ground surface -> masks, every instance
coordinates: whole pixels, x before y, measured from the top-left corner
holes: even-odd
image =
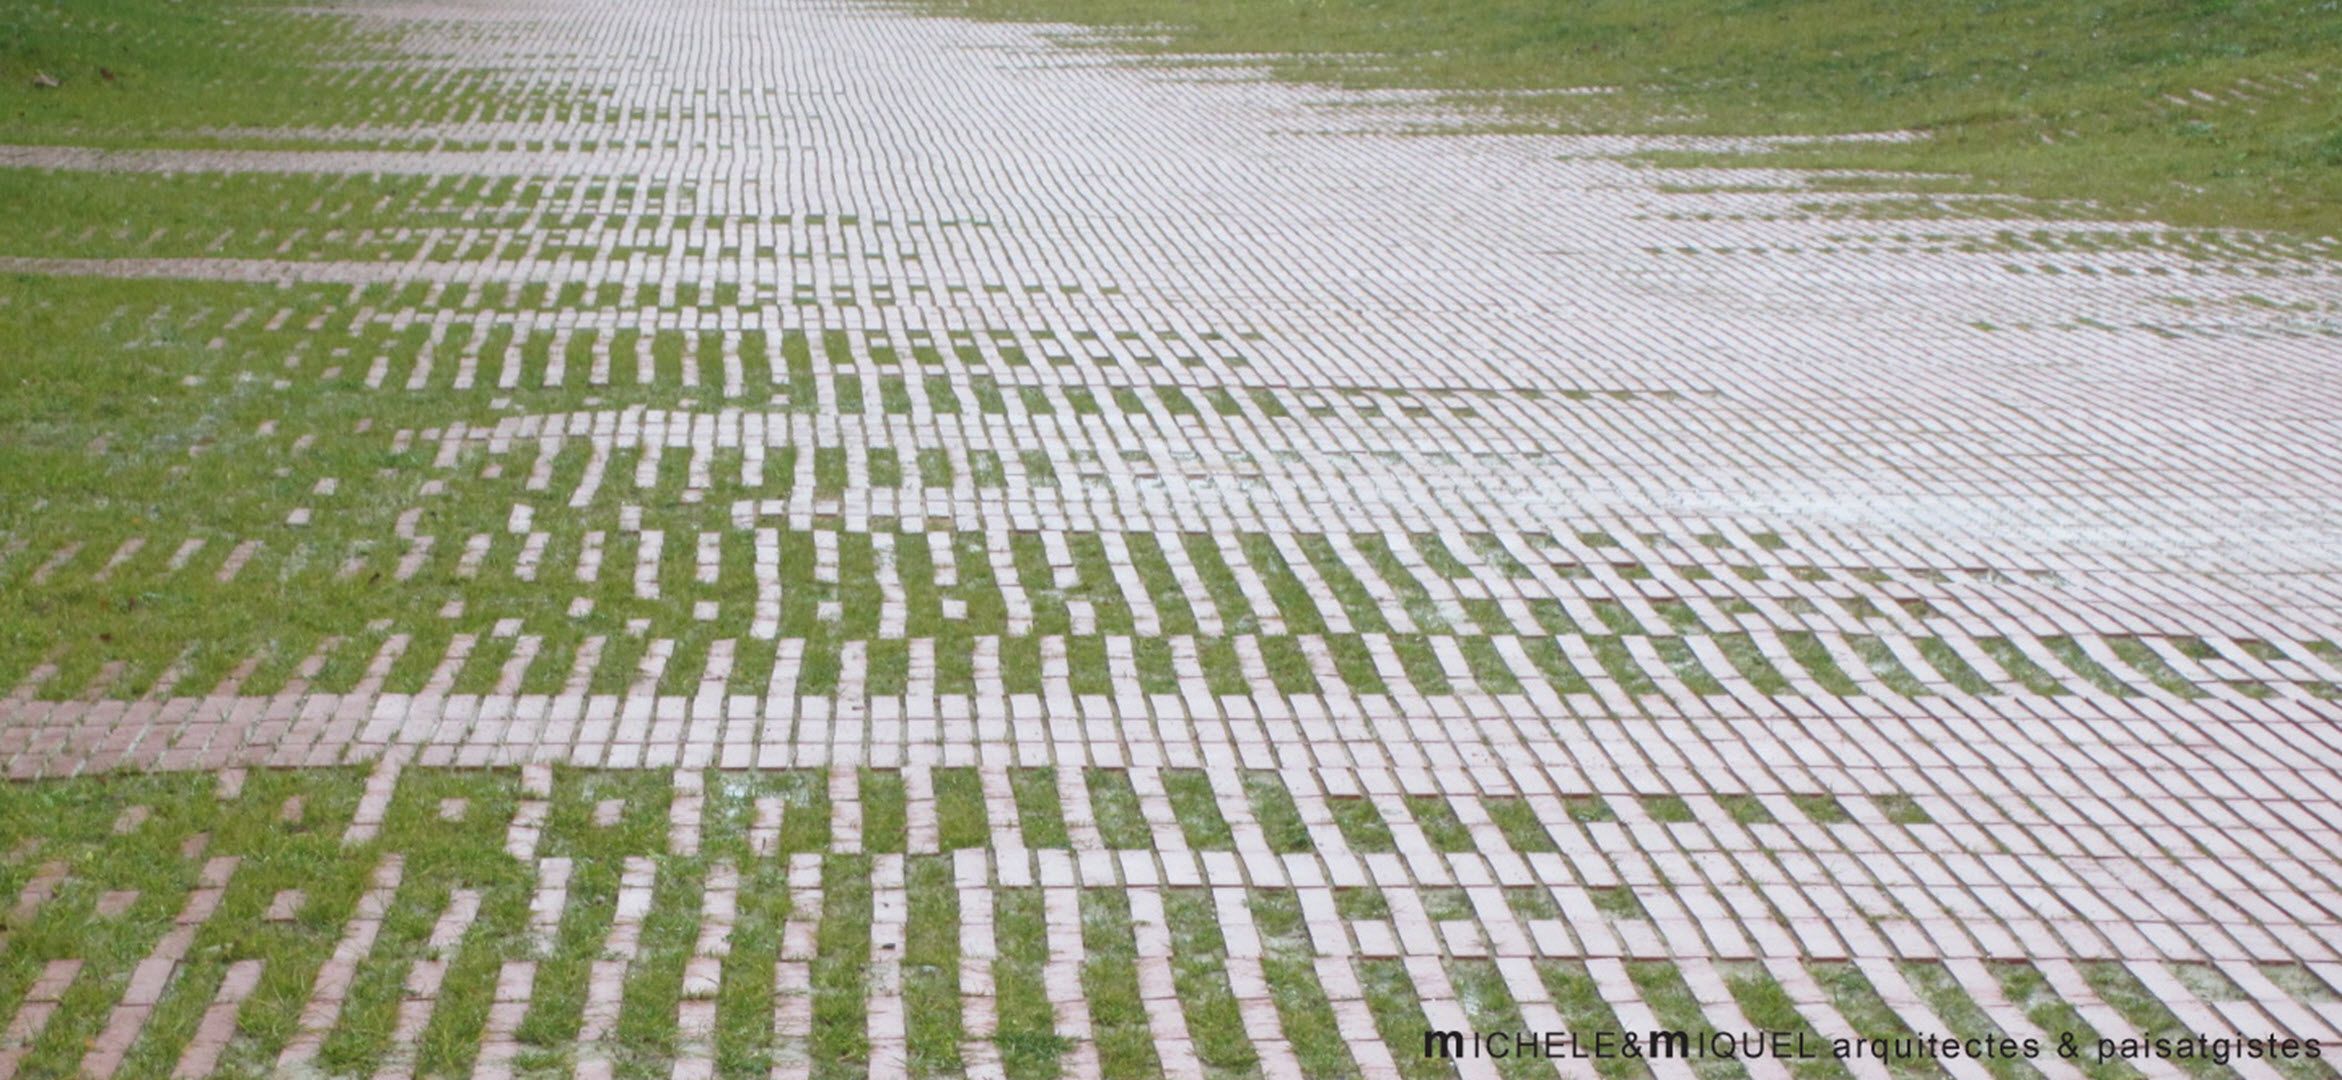
[[[2331,1075],[2322,1062],[2095,1062],[2099,1035],[2340,1032],[2342,527],[2342,274],[2332,242],[1958,215],[1892,221],[1895,199],[1811,194],[1791,175],[1652,170],[1617,161],[1637,140],[1470,135],[1403,95],[1336,95],[1213,66],[1139,66],[1013,28],[841,3],[361,5],[406,52],[317,74],[315,93],[445,91],[424,122],[166,133],[99,127],[0,147],[0,339],[9,355],[0,572],[1,790],[0,1076],[298,1074],[1425,1076],[1424,1027],[2039,1037],[2035,1062],[1577,1062],[1564,1073],[1720,1077]]]

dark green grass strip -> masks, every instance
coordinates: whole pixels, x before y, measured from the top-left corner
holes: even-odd
[[[1411,1080],[1433,1080],[1457,1075],[1453,1065],[1442,1059],[1409,1052],[1410,1048],[1419,1048],[1428,1023],[1417,992],[1403,964],[1399,960],[1380,959],[1360,961],[1357,966],[1364,997],[1383,1041],[1391,1049],[1401,1074]]]
[[[1474,850],[1473,838],[1445,799],[1437,796],[1411,796],[1406,799],[1408,807],[1416,822],[1436,849],[1443,852],[1458,853]]]
[[[1627,964],[1628,973],[1662,1027],[1685,1031],[1695,1044],[1706,1043],[1716,1032],[1682,975],[1671,963],[1639,961]],[[1747,1072],[1737,1061],[1701,1056],[1692,1062],[1693,1070],[1704,1080],[1745,1080]]]
[[[1144,820],[1135,791],[1125,771],[1093,768],[1086,771],[1085,777],[1092,803],[1093,816],[1106,846],[1116,849],[1152,849],[1152,835]]]
[[[2005,998],[2019,1007],[2034,1024],[2054,1040],[2070,1031],[2080,1046],[2094,1046],[2100,1034],[2081,1017],[2078,1010],[2058,996],[2038,969],[2028,964],[2001,964],[1992,966],[1992,973],[2000,980]],[[2094,1054],[2083,1054],[2074,1061],[2091,1080],[2128,1080],[2142,1075],[2136,1068],[2123,1061],[2099,1061]]]
[[[1017,806],[1020,829],[1026,846],[1032,848],[1068,848],[1070,841],[1057,782],[1057,771],[1052,768],[1013,769],[1010,774],[1012,793]]]
[[[1046,920],[1042,895],[1037,889],[1003,889],[997,894],[994,911],[996,940],[999,954],[994,966],[998,1019],[994,1040],[1000,1051],[1005,1072],[1014,1080],[1048,1080],[1059,1075],[1061,1058],[1071,1045],[1056,1032],[1054,1012],[1047,996],[1043,972],[1048,961]]]
[[[1598,985],[1582,962],[1555,960],[1539,962],[1535,967],[1569,1030],[1582,1045],[1595,1046],[1602,1034],[1622,1031],[1623,1027],[1616,1014],[1602,996]],[[1592,1066],[1599,1075],[1612,1080],[1651,1076],[1650,1068],[1641,1059],[1618,1055],[1594,1057]]]
[[[770,1074],[773,1050],[773,1007],[781,928],[790,908],[789,887],[780,860],[754,862],[742,868],[738,918],[732,932],[718,995],[715,1047],[717,1074],[727,1080],[750,1080]]]
[[[1254,770],[1243,774],[1243,785],[1254,814],[1272,851],[1282,855],[1314,851],[1314,844],[1290,791],[1274,771]]]
[[[1485,1031],[1521,1032],[1528,1030],[1517,1003],[1494,963],[1484,960],[1457,960],[1449,964],[1450,978],[1468,1019],[1475,1029]],[[1517,1080],[1551,1076],[1553,1071],[1550,1062],[1527,1055],[1509,1055],[1495,1061],[1499,1075]],[[1400,1047],[1397,1052],[1404,1053],[1408,1048]]]
[[[1209,892],[1198,889],[1174,889],[1164,893],[1166,919],[1172,938],[1172,957],[1175,987],[1198,1056],[1205,1066],[1221,1075],[1238,1076],[1258,1074],[1259,1059],[1249,1040],[1227,975],[1226,945]]]
[[[1289,890],[1256,890],[1250,893],[1250,905],[1264,946],[1263,973],[1286,1035],[1306,1076],[1316,1080],[1353,1075],[1356,1067],[1337,1031],[1336,1021],[1313,964],[1314,950],[1306,933],[1297,897]]]
[[[1160,1076],[1162,1072],[1147,1017],[1147,1007],[1139,995],[1135,943],[1126,893],[1111,889],[1088,889],[1081,892],[1081,915],[1084,956],[1080,978],[1089,1009],[1102,1075],[1109,1078],[1143,1078]]]
[[[1189,846],[1196,851],[1234,850],[1234,836],[1219,808],[1209,778],[1201,769],[1169,769],[1161,774],[1167,797]]]
[[[1728,966],[1723,972],[1726,985],[1744,1015],[1762,1031],[1790,1033],[1808,1047],[1825,1045],[1809,1021],[1800,1014],[1779,982],[1756,964]],[[1838,1080],[1849,1075],[1843,1063],[1827,1057],[1789,1055],[1784,1059],[1793,1076],[1815,1080]]]
[[[1868,1040],[1910,1039],[1916,1034],[1883,998],[1869,980],[1852,963],[1818,962],[1807,965],[1807,970],[1827,994],[1840,1015],[1858,1037]],[[1892,1057],[1885,1062],[1889,1070],[1898,1076],[1933,1077],[1944,1075],[1941,1070],[1921,1056]]]
[[[1328,804],[1337,827],[1350,847],[1355,851],[1372,853],[1396,851],[1395,840],[1378,807],[1369,799],[1355,797],[1329,799]]]
[[[611,1040],[617,1075],[645,1080],[669,1074],[677,1049],[677,1026],[684,968],[696,940],[705,881],[704,863],[697,859],[661,859],[651,910],[643,923],[637,953],[628,969],[621,1011]]]
[[[990,838],[981,784],[973,768],[944,768],[933,771],[939,843],[945,851],[988,847]]]
[[[811,975],[813,1006],[811,1053],[814,1075],[821,1078],[858,1077],[868,1074],[867,998],[871,935],[872,901],[868,860],[864,857],[832,854],[825,857],[822,874],[823,909]]]
[[[1523,797],[1497,797],[1484,799],[1484,806],[1490,818],[1515,851],[1525,853],[1553,852],[1558,849],[1549,832],[1537,819],[1535,811]]]
[[[862,827],[864,849],[872,853],[899,853],[905,850],[907,839],[907,807],[904,783],[900,771],[864,769],[861,774]]]
[[[1940,963],[1911,962],[1900,966],[1905,979],[1948,1029],[1948,1033],[1958,1038],[1986,1040],[2013,1037],[1993,1022]],[[1997,1080],[2036,1080],[2043,1074],[2017,1058],[1996,1055],[1978,1058],[1978,1064]]]
[[[907,862],[908,923],[903,962],[903,986],[910,1065],[915,1076],[955,1075],[962,1067],[960,1045],[963,1036],[959,981],[960,932],[958,899],[950,859],[939,856],[919,856]]]

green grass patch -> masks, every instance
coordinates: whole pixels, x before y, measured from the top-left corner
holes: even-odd
[[[1208,776],[1200,769],[1168,769],[1161,773],[1164,790],[1189,846],[1196,850],[1234,850],[1234,836],[1218,806]]]
[[[1144,1077],[1160,1075],[1161,1068],[1138,983],[1136,948],[1127,894],[1113,889],[1087,889],[1080,892],[1084,955],[1080,979],[1088,1006],[1103,1077]]]
[[[1152,849],[1152,834],[1147,826],[1135,791],[1126,772],[1119,770],[1093,768],[1086,771],[1085,779],[1091,799],[1093,817],[1103,840],[1109,848],[1131,850]]]
[[[1252,770],[1243,774],[1243,786],[1255,817],[1272,851],[1280,855],[1310,852],[1315,848],[1307,827],[1289,790],[1276,773],[1265,770]]]
[[[1054,1011],[1047,994],[1043,971],[1048,962],[1047,925],[1043,899],[1038,889],[1001,889],[995,904],[995,931],[999,954],[994,966],[998,1015],[994,1040],[1001,1053],[1004,1069],[1013,1080],[1043,1080],[1057,1075],[1061,1057],[1071,1048],[1069,1041],[1056,1033]]]
[[[1367,798],[1328,798],[1328,805],[1337,828],[1352,850],[1367,853],[1396,851],[1396,842],[1379,809]]]
[[[1315,970],[1314,951],[1307,935],[1296,892],[1289,890],[1253,890],[1249,901],[1263,945],[1262,967],[1279,1019],[1305,1075],[1312,1080],[1327,1080],[1355,1075],[1355,1066],[1339,1034],[1336,1021]]]
[[[1012,794],[1017,807],[1020,829],[1025,845],[1030,848],[1069,848],[1071,843],[1057,785],[1057,774],[1053,768],[1012,769],[1010,776]]]
[[[959,976],[960,937],[959,908],[950,859],[939,856],[921,856],[907,860],[905,872],[908,912],[902,971],[909,1062],[915,1076],[955,1075],[962,1067],[960,1047],[962,1036]]]

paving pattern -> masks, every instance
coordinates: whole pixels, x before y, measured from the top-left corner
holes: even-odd
[[[1696,142],[1483,134],[1417,100],[1262,82],[1244,69],[1137,65],[1039,32],[835,2],[576,2],[359,8],[413,34],[412,70],[479,70],[532,105],[424,130],[332,130],[338,150],[0,148],[0,165],[151,186],[236,182],[285,203],[349,207],[338,225],[43,235],[0,251],[0,270],[64,277],[280,284],[281,306],[152,311],[288,403],[245,443],[295,481],[265,528],[0,539],[7,582],[58,597],[120,581],[230,603],[370,582],[386,607],[312,614],[302,656],[142,672],[112,656],[52,656],[0,702],[0,756],[23,793],[125,771],[214,772],[223,815],[259,768],[360,769],[339,852],[366,864],[325,914],[237,874],[273,848],[192,845],[161,902],[69,867],[31,818],[10,822],[11,928],[52,927],[6,957],[0,1080],[28,1061],[80,1073],[507,1074],[1424,1075],[1422,1029],[1749,1031],[1791,1019],[1822,1035],[2204,1032],[2342,1039],[2342,501],[2342,246],[1969,212],[1895,221],[1888,196],[1816,195],[1790,173],[1651,169],[1621,155]],[[497,832],[498,872],[418,887],[401,875],[428,831],[383,835],[394,806]],[[2048,1054],[2028,1065],[1896,1061],[1894,1075],[2206,1075],[2193,1063],[2076,1064]],[[141,960],[74,955],[55,930],[112,904],[157,922]],[[300,919],[328,935],[286,975],[191,947]],[[580,852],[651,802],[592,795],[625,769],[654,781],[665,825],[602,865]],[[482,806],[427,794],[483,766],[506,790]],[[2236,1059],[2210,1074],[2331,1076],[2324,1064]],[[1599,1064],[1707,1078],[1718,1063]],[[1806,1076],[1808,1064],[1748,1060],[1749,1077]],[[816,1031],[840,1022],[861,1039],[840,1055]]]

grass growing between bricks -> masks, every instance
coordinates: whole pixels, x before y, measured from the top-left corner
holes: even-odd
[[[1922,1000],[1946,1026],[1950,1034],[1963,1039],[1995,1039],[2009,1037],[1959,985],[1955,977],[1939,963],[1909,963],[1900,966],[1901,972]],[[2000,1056],[1978,1058],[1978,1064],[1997,1080],[2031,1080],[2042,1075],[2037,1069],[2018,1059]],[[1817,974],[1828,985],[1828,978]]]
[[[1063,810],[1062,797],[1057,787],[1057,774],[1054,768],[1014,769],[1010,774],[1010,783],[1025,846],[1032,848],[1069,848],[1071,841]]]
[[[1745,1016],[1762,1031],[1791,1034],[1801,1045],[1818,1048],[1826,1045],[1819,1033],[1799,1011],[1781,984],[1759,966],[1752,964],[1735,964],[1721,969],[1727,988]],[[1786,1059],[1792,1075],[1809,1080],[1839,1080],[1850,1075],[1843,1064],[1830,1058],[1818,1057],[1790,1057]]]
[[[1259,1059],[1245,1033],[1243,1019],[1227,973],[1227,946],[1208,891],[1197,889],[1175,889],[1164,892],[1165,917],[1170,931],[1175,988],[1199,1059],[1218,1076],[1258,1075]]]
[[[1350,1075],[1355,1067],[1337,1031],[1335,1017],[1316,972],[1297,897],[1290,891],[1253,890],[1248,900],[1263,942],[1262,970],[1280,1019],[1305,1074],[1313,1080]]]
[[[1274,772],[1254,770],[1243,773],[1242,784],[1256,819],[1271,850],[1280,855],[1314,851],[1314,842],[1288,787]]]
[[[2092,1046],[2101,1034],[2084,1020],[2076,1008],[2058,996],[2038,969],[2029,964],[1995,965],[1993,974],[2000,981],[2005,998],[2023,1011],[2030,1021],[2053,1039],[2070,1031],[2079,1045]],[[2098,1061],[2094,1055],[2084,1055],[2075,1062],[2091,1080],[2125,1080],[2142,1075],[2138,1069],[2123,1061]]]
[[[1119,1078],[1160,1076],[1162,1071],[1147,1017],[1148,1005],[1141,997],[1129,900],[1117,890],[1085,889],[1079,895],[1084,956],[1081,971],[1081,986],[1088,1005],[1102,1076]]]
[[[541,385],[551,334],[487,324],[530,291],[492,282],[454,288],[432,305],[460,315],[443,329],[392,330],[358,313],[424,301],[413,287],[313,288],[14,278],[0,350],[21,357],[0,406],[12,436],[0,456],[0,686],[49,663],[43,699],[134,699],[169,681],[172,695],[358,689],[381,661],[384,691],[559,694],[573,677],[590,693],[696,696],[711,678],[733,695],[759,695],[783,674],[801,695],[913,694],[912,657],[931,650],[936,692],[975,693],[977,664],[997,657],[1000,691],[1110,693],[1125,637],[1139,690],[1168,694],[1199,673],[1211,692],[1512,692],[1539,678],[1565,694],[1590,690],[1585,673],[1609,674],[1628,694],[1658,693],[1664,679],[1709,694],[1731,677],[1767,694],[1790,688],[1744,633],[1708,637],[1728,663],[1693,664],[1685,638],[1649,638],[1623,604],[1599,600],[1590,660],[1573,665],[1551,637],[1496,635],[1514,616],[1490,600],[1434,598],[1458,557],[1446,547],[1367,534],[1244,535],[1232,546],[1199,534],[1119,534],[1131,561],[1117,578],[1104,533],[1066,534],[1067,567],[1033,534],[1008,542],[1035,624],[1011,632],[1005,580],[980,533],[777,526],[778,635],[803,652],[786,666],[751,628],[757,540],[725,511],[746,490],[741,450],[714,447],[692,487],[693,455],[570,439],[530,469],[524,453],[467,438],[436,448],[452,417],[703,408],[709,388],[681,386],[680,365],[724,362],[725,338],[706,331],[611,332],[617,351],[645,342],[663,382]],[[2175,674],[2142,644],[2049,639],[2036,651],[1993,637],[1978,644],[2029,691],[2061,695],[2073,684],[2173,688]],[[910,477],[912,456],[951,466],[952,453],[825,441],[773,448],[759,494],[851,498]],[[326,215],[354,207],[405,228],[455,213],[494,223],[519,194],[481,181],[423,190],[352,178],[314,188]],[[1785,663],[1834,695],[1858,690],[1814,635],[1788,635]],[[276,177],[232,194],[243,217],[263,221],[313,194],[306,181]],[[752,381],[776,384],[804,334],[737,344]],[[1360,577],[1379,579],[1418,625],[1395,636]],[[608,480],[565,511],[543,492],[577,491],[598,453]],[[142,188],[97,199],[96,218],[178,189]],[[1867,637],[1854,642],[1892,688],[1911,691]],[[1159,615],[1159,631],[1138,636],[1132,612],[1143,597]],[[480,348],[478,380],[457,390],[452,369]],[[901,629],[880,632],[890,593],[899,585]],[[1551,600],[1530,602],[1535,622],[1569,621]],[[308,240],[401,230],[304,228]],[[513,387],[491,384],[496,363],[526,366]],[[1294,595],[1303,568],[1322,580],[1323,598]],[[1957,657],[1921,638],[1918,648],[1949,673]],[[1964,694],[1993,690],[1971,671],[1952,678]],[[1231,634],[1271,617],[1288,632]],[[1325,615],[1339,609],[1352,632],[1325,632]],[[575,366],[590,364],[594,347],[570,343]],[[1246,596],[1248,567],[1270,595]],[[958,579],[938,585],[947,550]],[[1094,626],[1072,634],[1078,604]],[[1199,615],[1230,624],[1200,635]]]
[[[790,894],[782,863],[776,860],[755,862],[741,868],[740,917],[733,930],[716,1001],[718,1013],[715,1049],[717,1075],[729,1078],[767,1075],[772,1062],[772,1016],[775,991],[775,961],[779,955],[781,928],[789,910]]]
[[[206,860],[227,856],[239,858],[218,910],[200,928],[187,958],[157,1007],[147,1047],[135,1047],[126,1065],[167,1071],[177,1049],[230,964],[246,959],[263,962],[262,982],[246,1005],[248,1036],[229,1049],[227,1067],[265,1073],[294,1027],[316,973],[336,946],[343,920],[374,870],[374,847],[345,852],[338,839],[354,808],[363,777],[350,770],[254,776],[236,801],[218,801],[212,777],[200,775],[150,776],[0,788],[0,829],[10,850],[24,850],[32,864],[60,862],[71,875],[29,923],[10,927],[6,957],[0,960],[0,1000],[17,1000],[47,961],[77,959],[84,963],[47,1026],[21,1059],[23,1075],[74,1075],[127,985],[131,971],[175,923]],[[297,887],[309,896],[300,919],[272,924],[261,917],[279,891]],[[138,899],[118,917],[100,917],[94,909],[107,893],[134,891]],[[295,797],[303,802],[298,823],[284,821],[282,806]],[[145,818],[125,833],[115,830],[140,808]]]
[[[1457,960],[1449,963],[1449,976],[1469,1022],[1476,1030],[1516,1032],[1528,1030],[1518,1005],[1495,964],[1481,960]],[[1549,1075],[1553,1070],[1549,1062],[1527,1055],[1509,1055],[1496,1062],[1500,1075],[1514,1080]]]
[[[1686,1032],[1694,1045],[1703,1044],[1713,1037],[1716,1030],[1681,973],[1672,964],[1650,961],[1638,961],[1627,964],[1628,975],[1663,1028]],[[1691,1061],[1692,1070],[1703,1080],[1746,1080],[1747,1069],[1735,1060],[1703,1056]]]
[[[71,868],[55,896],[28,918],[10,920],[0,952],[0,1002],[20,997],[50,960],[84,962],[46,1029],[23,1049],[29,1077],[80,1070],[133,972],[184,906],[205,859],[239,857],[221,903],[167,983],[117,1075],[133,1080],[169,1075],[231,964],[258,959],[264,975],[224,1056],[231,1075],[274,1070],[378,866],[398,855],[403,872],[369,948],[349,956],[348,994],[319,1042],[318,1067],[339,1074],[465,1074],[478,1061],[501,968],[534,959],[533,995],[518,1028],[520,1076],[563,1075],[590,1057],[626,1077],[666,1076],[707,1054],[718,1077],[767,1076],[777,1057],[774,968],[795,889],[822,889],[813,942],[810,1056],[816,1076],[863,1076],[878,1068],[869,1039],[875,857],[830,850],[828,774],[809,770],[707,773],[695,854],[672,851],[675,780],[668,772],[557,771],[536,862],[517,863],[505,849],[523,794],[514,771],[408,768],[375,838],[343,844],[366,775],[356,770],[254,771],[223,801],[216,776],[176,774],[20,784],[0,788],[0,890],[20,893],[42,865]],[[1053,970],[1043,892],[1025,887],[994,890],[993,1041],[1009,1077],[1056,1077],[1075,1048],[1060,1031],[1052,978],[1077,986],[1104,1075],[1153,1077],[1167,1069],[1154,1039],[1162,1009],[1176,1008],[1209,1075],[1258,1076],[1265,1066],[1242,1010],[1271,1007],[1305,1077],[1354,1075],[1326,980],[1356,981],[1366,1015],[1408,1075],[1446,1075],[1445,1065],[1411,1054],[1427,1021],[1408,960],[1320,958],[1295,890],[1162,889],[1170,983],[1149,984],[1132,895],[1114,887],[1065,892],[1079,918],[1080,963]],[[968,1069],[961,984],[963,899],[950,853],[907,857],[901,979],[910,1073],[946,1077]],[[1821,997],[1808,1003],[1757,962],[1717,962],[1730,1001],[1756,1028],[1818,1036],[1830,1009],[1861,1039],[1911,1038],[1915,1030],[1855,963],[1807,964]],[[729,868],[740,885],[707,1040],[685,1029],[686,963],[705,946],[707,887]],[[1416,909],[1435,923],[1486,916],[1465,887],[1418,888],[1408,897],[1355,886],[1333,890],[1332,916],[1365,925]],[[2150,1038],[2188,1034],[2135,968],[2099,961],[2075,966],[2096,996]],[[1998,962],[1981,967],[2037,1028],[2091,1043],[2099,1036],[2032,965]],[[1572,1032],[1616,1031],[1619,1023],[1587,962],[1539,958],[1532,969]],[[1658,1023],[1703,1037],[1716,1021],[1675,964],[1632,960],[1623,971]],[[1466,957],[1443,961],[1467,1020],[1487,1030],[1517,1029],[1523,1010],[1496,962]],[[1912,963],[1898,969],[1950,1035],[1993,1038],[1999,1031],[1944,965]],[[599,1044],[577,1046],[591,982],[621,918],[638,924],[613,1025]],[[1022,820],[1056,822],[1035,840],[1066,843],[1055,772],[1012,770]],[[1249,910],[1267,1001],[1240,1003],[1236,988],[1255,957],[1234,951],[1221,915],[1234,903]],[[1165,790],[1189,833],[1217,803],[1203,771],[1165,770]],[[416,972],[444,964],[428,1021],[409,1038],[395,1032]],[[1503,888],[1501,913],[1531,921],[1567,918],[1547,888]],[[2209,965],[2178,965],[2173,973],[2196,998],[2242,1001],[2240,985]],[[538,877],[558,859],[572,868],[556,925],[532,910]],[[2311,973],[2276,966],[2266,973],[2297,1000],[2329,1003],[2337,994]],[[938,804],[983,806],[973,770],[939,769]],[[1129,796],[1126,842],[1147,841],[1127,771],[1093,770],[1093,798],[1119,784]],[[1650,918],[1630,889],[1589,889],[1597,910],[1613,921]],[[899,809],[870,814],[903,773],[860,770],[864,826]],[[1523,838],[1528,800],[1487,799],[1492,821]],[[1238,774],[1252,807],[1276,805],[1276,773]],[[1851,1074],[1835,1060],[1787,1060],[1792,1076],[1822,1080]],[[630,861],[656,871],[621,912],[619,879]],[[1260,815],[1265,833],[1307,838],[1292,809]],[[752,832],[768,825],[772,797],[783,800],[778,842],[766,858]],[[790,855],[822,852],[818,882],[787,879]],[[1611,1057],[1591,1064],[1605,1078],[1643,1076],[1643,1062]],[[2132,1065],[2077,1061],[2092,1080],[2141,1075]],[[1888,821],[1918,822],[1915,804],[1871,796]],[[262,916],[288,888],[308,894],[289,919]],[[1703,1078],[1743,1075],[1733,1062],[1701,1058],[1690,1065]],[[1985,1060],[1996,1080],[2039,1076],[2020,1062]],[[1801,796],[1817,821],[1846,815],[1838,801]],[[1406,814],[1427,825],[1445,800],[1414,800]],[[1923,1062],[1888,1061],[1895,1076],[1936,1076]],[[1647,797],[1637,803],[1654,818],[1674,817]],[[2286,1080],[2326,1074],[2287,1063]]]
[[[1061,1058],[1071,1046],[1057,1031],[1044,980],[1044,969],[1049,961],[1043,897],[1036,888],[999,890],[995,902],[995,925],[999,954],[993,970],[997,992],[998,1023],[994,1040],[1000,1051],[1005,1071],[1014,1080],[1040,1080],[1057,1075]]]
[[[1426,1023],[1420,997],[1403,963],[1397,960],[1375,959],[1360,961],[1357,965],[1360,985],[1377,1030],[1386,1044],[1391,1047],[1401,1075],[1411,1080],[1433,1080],[1457,1075],[1449,1062],[1407,1051],[1420,1046]]]
[[[903,984],[910,1064],[915,1076],[953,1075],[963,1067],[960,1043],[963,1036],[959,981],[960,955],[959,907],[950,859],[939,856],[911,857],[906,868],[909,915],[903,961]]]
[[[867,1025],[868,964],[870,959],[871,883],[867,858],[832,854],[824,859],[822,876],[823,908],[812,972],[813,1001],[812,1056],[815,1077],[864,1076],[870,1064]]]
[[[1569,1029],[1575,1033],[1614,1032],[1624,1030],[1616,1014],[1602,996],[1594,977],[1582,962],[1557,960],[1537,963],[1536,969]],[[1595,1057],[1593,1064],[1595,1071],[1608,1080],[1626,1080],[1650,1075],[1650,1069],[1641,1059],[1618,1055]]]
[[[1084,771],[1095,822],[1107,847],[1115,849],[1151,849],[1153,836],[1147,827],[1136,793],[1126,771],[1092,768]]]
[[[1218,807],[1209,778],[1202,770],[1174,769],[1162,773],[1163,786],[1189,846],[1195,850],[1224,851],[1234,849],[1234,838],[1230,827]]]

